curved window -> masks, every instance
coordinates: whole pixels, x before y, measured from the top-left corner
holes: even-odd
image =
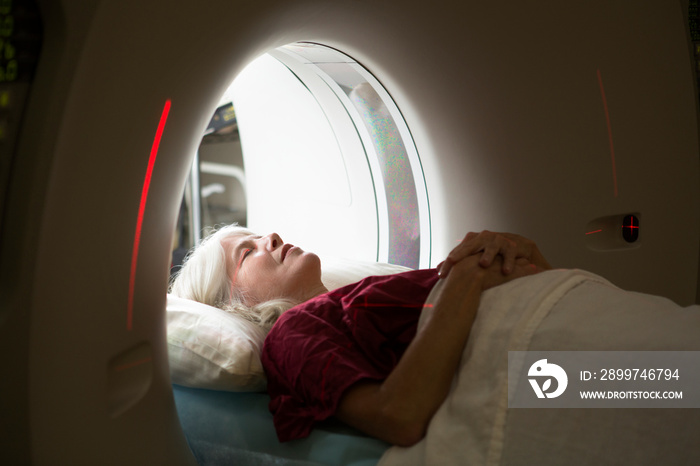
[[[324,255],[394,263],[414,268],[429,267],[431,238],[428,198],[419,157],[407,126],[394,102],[375,77],[351,58],[328,47],[306,43],[297,43],[278,48],[252,62],[235,80],[222,99],[219,111],[233,102],[242,157],[227,169],[223,160],[209,161],[202,145],[199,155],[200,187],[192,192],[222,196],[221,181],[203,181],[214,168],[219,173],[235,173],[243,188],[245,221],[236,220],[259,232],[278,231],[284,239]],[[204,139],[210,146],[214,137],[217,133]]]

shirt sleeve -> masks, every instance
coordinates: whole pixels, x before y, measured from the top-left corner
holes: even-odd
[[[316,422],[323,420],[334,414],[341,397],[345,390],[358,381],[366,379],[382,380],[385,375],[370,364],[346,333],[340,330],[327,321],[307,312],[296,312],[285,316],[286,318],[266,340],[263,353],[263,362],[268,380],[268,391],[271,397],[270,410],[274,416],[274,423],[280,442],[308,436]]]
[[[437,279],[436,271],[415,271],[388,277],[371,277],[355,284],[320,296],[284,313],[266,337],[261,359],[268,379],[268,392],[271,398],[270,406],[279,440],[285,441],[308,436],[316,422],[326,419],[334,414],[342,396],[349,387],[362,380],[384,380],[393,369],[414,336],[416,325],[426,298]]]

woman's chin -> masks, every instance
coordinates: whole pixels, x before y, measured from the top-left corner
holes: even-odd
[[[318,269],[319,275],[321,272],[321,261],[319,256],[314,253],[308,252],[303,253],[307,257],[305,258],[310,264],[314,264],[314,266]]]
[[[312,274],[312,270],[314,276],[317,276],[320,280],[321,274],[321,261],[318,255],[314,253],[308,252],[304,252],[299,258],[301,262],[302,267],[305,273]]]

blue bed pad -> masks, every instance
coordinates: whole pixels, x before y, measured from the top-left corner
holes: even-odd
[[[390,445],[361,433],[336,420],[329,420],[319,424],[308,438],[281,443],[277,440],[271,414],[268,410],[269,396],[264,393],[237,393],[190,388],[173,385],[176,405],[181,424],[190,446],[200,466],[212,466],[238,464],[253,465],[329,465],[374,466]]]

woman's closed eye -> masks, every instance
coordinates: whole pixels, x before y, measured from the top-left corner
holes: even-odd
[[[238,268],[240,268],[242,264],[245,260],[254,250],[252,247],[246,247],[248,248],[244,248],[241,254],[238,264]]]

